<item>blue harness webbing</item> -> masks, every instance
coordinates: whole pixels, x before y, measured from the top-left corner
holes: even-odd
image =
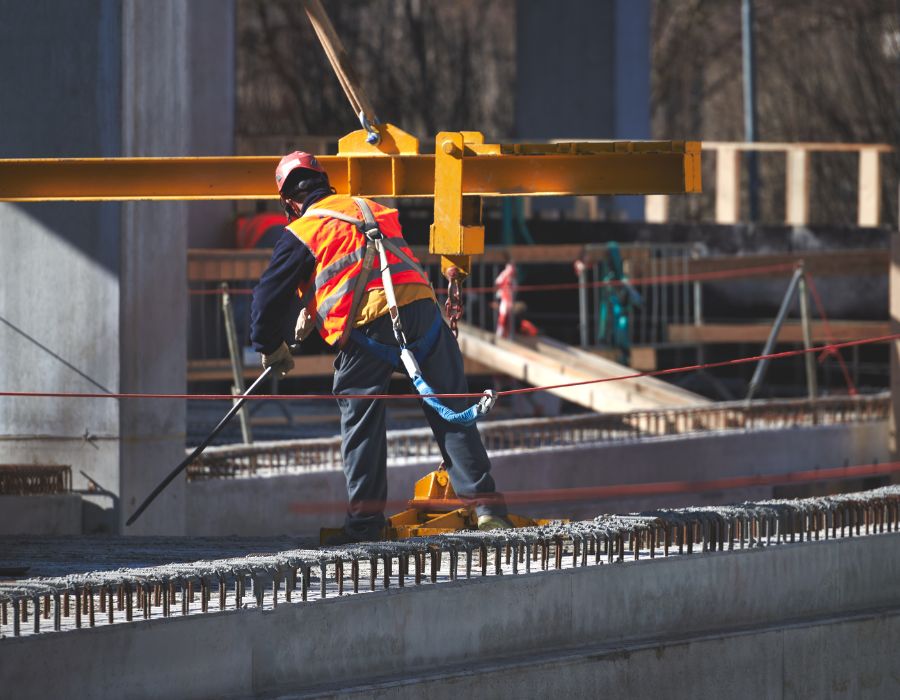
[[[377,358],[391,365],[396,369],[401,365],[401,350],[399,346],[386,344],[374,340],[355,328],[351,333],[350,339],[355,342]],[[421,365],[430,355],[439,337],[443,319],[435,307],[435,318],[425,335],[413,342],[406,345],[406,348],[410,350]]]
[[[412,374],[411,379],[416,389],[426,403],[445,420],[455,424],[472,425],[483,413],[479,404],[475,404],[464,411],[454,412],[436,398],[427,395],[438,393],[425,381],[421,374]],[[396,368],[401,365],[401,350],[399,346],[385,344],[374,340],[355,328],[351,334],[350,339],[372,355]],[[404,347],[412,353],[418,363],[423,363],[430,355],[438,340],[443,322],[440,312],[435,307],[435,318],[425,335]]]

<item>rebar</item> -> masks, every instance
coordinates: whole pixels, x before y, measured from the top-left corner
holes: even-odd
[[[887,420],[890,408],[889,394],[847,397],[825,397],[812,401],[807,399],[740,401],[706,406],[644,410],[621,413],[588,414],[545,418],[492,421],[478,424],[482,439],[488,451],[525,450],[569,445],[629,441],[675,434],[692,434],[728,429],[745,431],[836,424],[857,423]],[[341,469],[340,436],[242,445],[215,446],[209,448],[187,469],[188,479],[232,478],[253,475],[265,476],[278,474]],[[388,459],[393,463],[441,456],[429,429],[388,431],[387,440]]]
[[[246,580],[252,581],[252,597],[256,610],[281,604],[315,603],[307,594],[311,583],[319,583],[319,600],[349,594],[345,579],[345,564],[350,563],[353,593],[359,592],[359,579],[368,567],[370,590],[376,590],[381,559],[381,589],[389,588],[394,570],[398,588],[405,588],[412,557],[416,585],[421,585],[429,561],[428,579],[433,583],[458,579],[459,558],[465,556],[466,578],[472,577],[473,555],[477,550],[481,576],[533,574],[531,562],[536,570],[599,566],[651,557],[747,550],[799,541],[805,544],[838,537],[874,536],[896,532],[900,522],[900,486],[889,486],[869,491],[816,498],[751,502],[736,505],[657,510],[625,515],[601,515],[592,520],[486,532],[462,531],[395,542],[366,543],[314,550],[293,550],[272,554],[15,581],[0,586],[0,636],[49,633],[48,626],[40,627],[42,599],[47,620],[51,597],[54,610],[54,631],[81,627],[84,614],[90,627],[96,625],[94,595],[98,591],[108,625],[132,620],[133,605],[137,605],[142,620],[169,616],[179,588],[182,616],[225,611],[229,588],[233,591],[234,609],[248,608],[243,602]],[[208,606],[212,580],[218,583],[219,606]],[[74,596],[74,624],[69,618],[69,596]],[[289,595],[299,581],[301,602]],[[193,591],[200,591],[200,605],[190,605]],[[277,597],[283,583],[285,592],[283,603]],[[119,595],[120,606],[115,605],[114,591]],[[24,628],[31,614],[31,630]]]

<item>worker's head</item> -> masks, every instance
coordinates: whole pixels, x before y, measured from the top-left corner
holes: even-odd
[[[281,196],[282,205],[289,221],[298,217],[307,198],[315,192],[323,190],[331,190],[327,174],[314,155],[299,151],[295,151],[283,157],[276,168],[276,185]]]

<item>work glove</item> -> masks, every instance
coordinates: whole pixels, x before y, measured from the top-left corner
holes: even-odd
[[[262,367],[267,368],[272,367],[274,372],[279,379],[285,377],[294,366],[294,361],[289,348],[286,343],[283,342],[276,350],[269,354],[262,354]]]
[[[315,327],[315,318],[308,312],[307,308],[303,308],[299,314],[295,329],[295,338],[297,342],[301,342],[306,339]]]

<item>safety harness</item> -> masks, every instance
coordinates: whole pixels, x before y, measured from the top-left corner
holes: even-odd
[[[484,395],[477,403],[463,411],[453,411],[432,395],[436,393],[423,377],[419,364],[429,356],[439,337],[443,321],[437,309],[435,319],[424,336],[413,343],[408,343],[401,321],[387,256],[387,250],[427,280],[427,275],[416,261],[408,255],[390,238],[384,236],[370,207],[364,199],[353,197],[363,217],[361,221],[341,212],[318,208],[308,209],[303,215],[337,219],[356,226],[366,239],[366,247],[360,273],[357,277],[353,290],[347,323],[338,345],[342,348],[349,338],[357,343],[371,354],[395,367],[402,363],[414,386],[425,402],[447,422],[463,425],[470,425],[490,411],[496,401],[496,394],[491,390],[485,390]],[[380,272],[394,334],[399,347],[379,343],[352,327],[358,313],[376,254],[379,258]]]

